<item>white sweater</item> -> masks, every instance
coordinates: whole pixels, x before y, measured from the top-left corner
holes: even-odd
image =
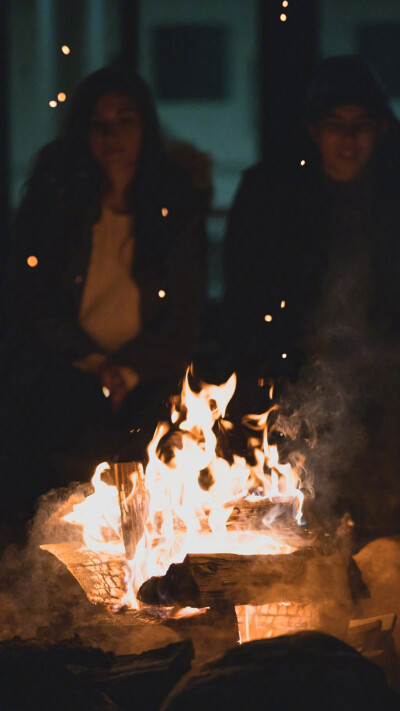
[[[81,326],[96,342],[106,352],[112,353],[139,334],[141,329],[140,314],[140,291],[131,276],[131,271],[134,251],[133,222],[132,216],[114,213],[108,208],[103,207],[101,218],[93,227],[92,246],[89,266],[80,307],[79,318]]]

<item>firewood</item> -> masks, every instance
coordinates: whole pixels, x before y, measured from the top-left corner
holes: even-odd
[[[143,533],[143,516],[146,496],[144,482],[144,474],[142,464],[138,462],[118,462],[111,465],[118,491],[121,514],[121,525],[127,560],[132,560],[134,556],[137,544]],[[135,495],[131,496],[133,487],[132,478],[133,474],[135,478]]]
[[[97,690],[101,691],[118,704],[118,709],[133,709],[132,702],[136,708],[143,708],[147,711],[157,711],[165,697],[170,692],[177,682],[191,667],[191,662],[194,656],[193,644],[190,639],[170,644],[160,649],[150,650],[137,655],[125,655],[116,657],[114,664],[107,669],[103,668],[76,671],[85,681],[90,682]]]
[[[245,604],[256,604],[261,597],[263,602],[268,601],[268,588],[283,581],[288,584],[300,582],[305,570],[306,561],[310,556],[310,549],[306,548],[287,555],[263,555],[245,556],[233,554],[191,554],[186,556],[183,563],[171,565],[165,576],[151,578],[142,585],[139,591],[139,599],[148,604],[171,604],[190,605],[196,607],[212,606],[226,599],[236,605]]]
[[[293,516],[293,507],[294,499],[282,501],[278,503],[267,499],[251,500],[244,498],[237,501],[229,502],[225,505],[228,506],[232,502],[233,510],[228,520],[227,529],[254,530],[258,530],[263,527],[263,520],[270,515],[275,524],[277,519],[280,523],[284,522],[287,527],[296,526]]]
[[[55,544],[42,544],[39,548],[52,554],[61,561],[76,579],[86,594],[90,602],[94,604],[102,604],[116,606],[120,604],[126,589],[125,582],[125,555],[111,555],[82,548],[76,544],[62,543]]]
[[[216,606],[200,610],[198,614],[185,614],[181,617],[177,616],[171,616],[165,620],[164,625],[179,635],[181,639],[191,639],[195,650],[195,662],[197,666],[203,662],[222,655],[228,649],[238,644],[240,639],[238,623],[235,606],[228,602],[224,602]],[[213,639],[210,646],[210,635]]]
[[[284,601],[331,600],[333,595],[341,595],[346,599],[349,595],[347,572],[348,559],[339,552],[334,552],[329,555],[317,548],[304,547],[289,554],[262,555],[210,554],[188,554],[182,564],[172,564],[164,576],[151,578],[142,585],[138,594],[139,599],[146,604],[177,605],[199,607],[213,606],[223,601],[228,601],[235,605],[253,604],[258,605],[270,602]]]

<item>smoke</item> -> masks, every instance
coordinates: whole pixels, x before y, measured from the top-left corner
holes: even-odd
[[[0,562],[0,642],[14,638],[42,640],[46,643],[54,643],[77,636],[76,644],[97,647],[119,654],[139,654],[150,649],[155,649],[180,640],[176,633],[162,625],[161,620],[149,618],[133,611],[120,614],[110,611],[102,604],[92,605],[78,582],[63,563],[54,555],[40,547],[44,543],[67,543],[72,545],[82,543],[81,527],[63,523],[60,518],[70,512],[73,505],[83,500],[92,490],[91,484],[75,484],[63,489],[54,489],[39,499],[36,515],[30,524],[29,541],[23,546],[11,545],[3,552]]]
[[[349,309],[349,295],[355,287],[353,281],[344,288],[331,291],[324,305],[314,317],[312,339],[308,342],[309,358],[296,383],[286,385],[280,395],[276,426],[287,442],[286,449],[299,449],[305,452],[305,466],[312,473],[318,502],[327,517],[349,512],[356,523],[364,527],[374,527],[390,534],[396,532],[400,506],[400,484],[398,475],[399,447],[398,429],[400,422],[400,387],[397,376],[400,364],[400,353],[367,321],[365,299],[359,297],[355,308]],[[346,307],[351,312],[343,316]]]
[[[28,540],[25,545],[10,544],[3,552],[0,562],[0,639],[8,639],[18,636],[22,638],[42,638],[55,640],[69,634],[80,618],[87,614],[88,606],[86,596],[60,563],[48,553],[40,549],[40,545],[48,536],[55,541],[66,534],[55,522],[56,512],[68,506],[68,501],[83,499],[89,485],[74,485],[66,489],[53,490],[39,499],[37,513],[30,523]],[[78,539],[78,532],[71,527],[70,538]]]
[[[282,435],[279,447],[283,457],[304,457],[307,471],[313,474],[318,506],[323,513],[322,521],[327,527],[330,519],[335,523],[346,510],[359,525],[375,523],[378,537],[384,525],[388,527],[397,523],[396,515],[400,500],[398,488],[397,461],[398,436],[396,430],[399,420],[398,391],[393,374],[398,368],[400,359],[397,353],[365,338],[356,343],[346,341],[346,350],[321,348],[304,369],[296,383],[288,385],[280,395],[274,427]],[[78,630],[87,642],[123,653],[121,627],[111,623],[111,616],[91,605],[82,589],[62,563],[49,553],[40,549],[40,543],[80,543],[82,539],[79,527],[60,522],[60,518],[71,510],[72,506],[85,498],[91,490],[91,484],[74,484],[67,489],[53,490],[40,499],[36,516],[32,523],[28,545],[23,549],[12,546],[4,552],[0,565],[0,639],[9,639],[16,635],[26,638],[39,637],[54,641],[70,636]],[[331,557],[329,570],[325,570],[318,557],[311,560],[303,581],[304,596],[313,599],[324,598],[327,579],[332,590],[332,622],[347,615],[351,604],[343,561],[348,551],[344,557],[342,553]],[[147,623],[138,621],[135,630],[137,644],[130,636],[129,651],[139,652],[172,641]],[[283,590],[272,592],[282,599]],[[375,377],[379,363],[379,378]]]
[[[307,549],[298,572],[293,575],[290,568],[286,569],[284,560],[281,581],[272,583],[266,590],[260,592],[260,588],[255,587],[252,592],[252,597],[256,604],[262,604],[282,601],[306,603],[314,607],[319,619],[315,621],[315,628],[345,640],[349,619],[353,616],[354,605],[349,584],[348,570],[350,558],[350,544],[349,537],[341,532],[340,527],[334,539],[329,546],[318,547]]]

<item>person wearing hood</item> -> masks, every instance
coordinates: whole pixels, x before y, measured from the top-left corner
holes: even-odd
[[[275,400],[308,415],[319,439],[313,454],[306,445],[307,462],[327,495],[335,489],[330,502],[331,510],[338,491],[344,503],[336,508],[359,516],[357,520],[381,525],[398,520],[399,489],[397,431],[400,418],[398,407],[398,372],[400,356],[400,127],[389,106],[385,92],[366,62],[358,56],[344,55],[323,60],[310,86],[298,138],[286,163],[271,166],[267,160],[245,172],[229,216],[225,247],[226,279],[223,356],[238,373],[237,406],[242,412],[268,409],[268,391],[273,380]],[[328,481],[323,472],[334,470],[335,481]]]
[[[325,60],[317,70],[310,87],[298,137],[289,160],[282,165],[270,165],[267,160],[245,171],[229,215],[225,246],[224,350],[232,366],[245,376],[297,379],[303,363],[328,339],[330,347],[350,348],[357,337],[357,328],[373,324],[375,338],[396,339],[400,332],[400,306],[398,296],[400,218],[398,204],[400,177],[400,128],[390,109],[384,91],[366,63],[360,57],[343,55]]]

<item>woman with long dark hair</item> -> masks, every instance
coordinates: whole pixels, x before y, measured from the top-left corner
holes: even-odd
[[[26,488],[28,503],[38,494],[71,478],[87,478],[95,462],[120,455],[135,440],[134,432],[150,423],[163,398],[174,391],[194,353],[202,295],[203,278],[200,254],[203,238],[201,198],[191,187],[190,178],[167,161],[152,95],[142,78],[127,68],[106,67],[85,78],[72,99],[68,120],[61,137],[40,151],[15,221],[15,231],[6,283],[6,305],[10,328],[2,351],[3,389],[1,407],[7,418],[4,436],[2,471],[6,490],[11,480]]]

